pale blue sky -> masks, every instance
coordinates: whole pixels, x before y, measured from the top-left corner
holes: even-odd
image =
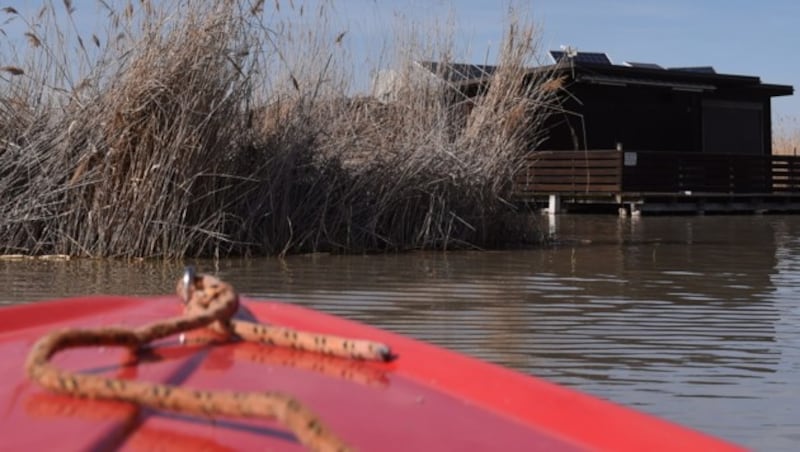
[[[667,67],[712,65],[718,72],[758,76],[766,83],[789,84],[800,90],[800,1],[794,0],[555,0],[533,0],[516,4],[528,7],[533,20],[541,25],[543,50],[557,49],[562,45],[572,45],[580,50],[607,52],[614,63],[629,61],[657,63]],[[353,40],[360,33],[372,39],[390,33],[393,9],[408,17],[447,17],[451,10],[455,11],[458,38],[470,47],[469,57],[473,63],[484,62],[489,47],[492,55],[501,38],[508,2],[499,0],[410,1],[351,0],[339,4],[340,12],[353,23]],[[774,99],[773,108],[776,114],[800,117],[800,94]],[[367,24],[372,21],[383,25]]]
[[[558,49],[561,44],[575,46],[580,50],[607,52],[615,64],[625,61],[651,62],[667,66],[713,65],[718,72],[760,76],[763,82],[793,85],[800,90],[800,1],[794,0],[533,0],[515,2],[527,10],[533,21],[541,25],[543,50]],[[504,0],[339,0],[333,2],[337,22],[334,26],[348,31],[345,42],[355,49],[369,48],[373,56],[376,50],[390,41],[399,17],[422,22],[437,20],[442,24],[454,13],[455,34],[465,60],[475,63],[492,62],[502,33],[509,2]],[[800,118],[800,94],[774,99],[773,108],[776,115]],[[96,0],[73,0],[81,23],[93,28],[99,19]],[[29,14],[40,3],[17,0],[0,0],[0,7],[11,6]],[[295,5],[307,3],[306,10],[313,11],[318,0],[293,0]],[[365,62],[365,57],[355,62],[368,68],[377,63],[374,57]],[[6,32],[19,35],[21,31],[12,25],[4,25]],[[288,9],[289,0],[280,0],[284,11]],[[0,12],[0,23],[6,18]]]

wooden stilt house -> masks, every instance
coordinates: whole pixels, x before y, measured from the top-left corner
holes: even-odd
[[[549,137],[530,153],[527,165],[514,181],[518,199],[536,202],[549,198],[551,207],[623,207],[628,211],[721,211],[800,210],[800,157],[772,155],[771,104],[772,97],[792,95],[793,86],[763,83],[758,77],[717,73],[712,67],[665,68],[656,64],[629,62],[614,65],[604,53],[567,51],[552,51],[553,66],[531,69],[530,75],[546,72],[562,80],[563,95],[549,120]],[[450,77],[460,77],[460,85],[465,92],[475,95],[491,81],[492,66],[454,65]],[[426,63],[429,70],[437,69],[433,63]]]
[[[559,196],[553,209],[565,205],[576,208],[604,205],[624,207],[629,211],[752,211],[799,208],[793,195],[800,190],[800,161],[793,157],[772,155],[771,116],[771,98],[794,93],[792,86],[763,83],[758,77],[717,73],[712,67],[666,68],[650,63],[613,64],[604,53],[550,52],[560,67],[557,71],[566,79],[562,110],[551,117],[549,138],[537,152],[532,153],[528,166],[517,181],[520,195],[524,197]]]

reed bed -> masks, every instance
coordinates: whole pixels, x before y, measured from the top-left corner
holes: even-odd
[[[784,116],[777,119],[773,132],[773,154],[777,155],[796,156],[800,155],[800,122],[797,117]]]
[[[179,258],[191,256],[265,255],[320,251],[355,252],[488,247],[535,238],[526,216],[510,203],[511,181],[524,153],[542,140],[548,108],[558,94],[548,73],[525,79],[526,70],[538,55],[536,28],[518,13],[510,13],[505,41],[492,82],[482,95],[470,101],[450,82],[420,82],[413,60],[452,61],[453,43],[406,30],[391,53],[399,72],[393,100],[351,95],[354,76],[345,34],[335,28],[325,1],[317,11],[306,11],[292,3],[247,1],[195,2],[176,0],[161,2],[100,2],[109,18],[103,33],[84,35],[75,24],[73,2],[44,2],[39,13],[29,18],[8,7],[2,12],[26,27],[26,46],[3,55],[0,71],[0,253],[12,254]]]

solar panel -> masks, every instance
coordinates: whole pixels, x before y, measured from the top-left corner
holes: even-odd
[[[451,69],[456,76],[464,80],[476,79],[488,76],[494,72],[496,68],[495,66],[471,64],[450,64]]]
[[[574,53],[576,54],[571,59],[574,63],[583,64],[611,65],[612,63],[610,59],[606,53],[598,52],[579,52]],[[568,56],[565,51],[559,51],[553,50],[549,52],[554,61],[557,62]]]
[[[457,82],[476,79],[490,76],[496,70],[496,66],[471,64],[451,63],[446,63],[431,61],[419,61],[420,65],[434,74],[452,82]]]
[[[696,67],[685,67],[669,68],[669,70],[678,71],[690,72],[701,73],[712,74],[716,74],[715,69],[711,66],[698,66]]]
[[[657,64],[652,63],[632,62],[625,61],[623,64],[627,66],[637,68],[658,69],[663,69],[663,67]]]

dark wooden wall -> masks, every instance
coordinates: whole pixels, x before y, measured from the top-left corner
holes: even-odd
[[[563,98],[562,112],[555,113],[549,120],[550,136],[539,148],[554,150],[615,149],[620,142],[624,150],[643,150],[647,151],[725,153],[767,155],[771,154],[770,107],[769,98],[756,98],[748,94],[727,93],[679,91],[666,87],[618,86],[577,83],[568,88],[571,95]]]

